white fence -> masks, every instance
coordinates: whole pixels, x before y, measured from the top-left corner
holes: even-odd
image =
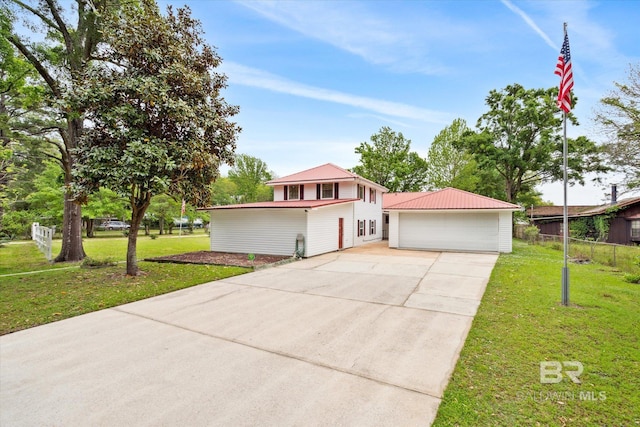
[[[39,249],[46,257],[49,262],[52,258],[52,240],[55,233],[55,226],[50,228],[48,227],[40,226],[39,223],[32,223],[32,240],[36,241],[36,243]]]

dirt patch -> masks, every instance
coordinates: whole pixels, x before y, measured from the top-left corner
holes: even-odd
[[[145,259],[145,261],[175,263],[198,264],[225,265],[228,266],[251,267],[257,267],[278,262],[292,257],[284,256],[254,254],[255,258],[251,260],[249,254],[230,253],[206,251],[199,251],[181,254]]]

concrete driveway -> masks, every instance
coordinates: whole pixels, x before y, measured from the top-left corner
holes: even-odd
[[[388,250],[385,242],[321,256],[215,282],[0,337],[0,425],[170,425],[287,426],[353,425],[426,426],[433,421],[441,398],[462,347],[498,255],[492,254],[444,253]]]

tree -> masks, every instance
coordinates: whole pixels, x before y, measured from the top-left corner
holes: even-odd
[[[25,20],[35,20],[28,24],[30,28],[43,28],[49,44],[29,41],[26,37],[11,30],[6,37],[36,70],[47,86],[49,105],[56,116],[51,118],[48,125],[41,127],[40,131],[42,135],[58,152],[58,158],[64,173],[65,188],[62,239],[61,251],[54,261],[77,261],[83,259],[85,255],[82,243],[82,218],[80,205],[74,200],[72,186],[72,171],[75,159],[74,152],[84,128],[84,119],[77,109],[72,109],[66,100],[70,90],[83,86],[82,74],[91,64],[101,37],[100,25],[101,17],[106,15],[110,5],[116,0],[75,0],[76,27],[70,24],[64,19],[68,16],[57,0],[41,0],[35,7],[21,0],[12,0]],[[51,131],[57,132],[59,138],[49,137]]]
[[[34,183],[36,177],[44,171],[47,157],[51,155],[40,138],[31,137],[26,131],[37,119],[42,109],[44,89],[36,71],[22,56],[8,40],[14,18],[7,9],[0,7],[0,228],[2,228],[2,219],[7,211],[18,209],[25,204],[25,198],[36,190]]]
[[[86,236],[90,238],[94,237],[94,227],[96,219],[117,218],[123,218],[128,212],[126,208],[128,201],[113,191],[107,188],[100,188],[97,192],[92,194],[88,199],[86,204],[83,209],[83,218],[86,224]]]
[[[268,169],[267,164],[262,160],[252,156],[244,154],[240,154],[235,157],[234,167],[229,170],[228,177],[235,185],[237,190],[236,195],[240,196],[240,200],[244,203],[260,201],[271,200],[272,196],[269,187],[264,184],[272,178],[272,174]],[[267,187],[266,192],[264,187]]]
[[[103,57],[109,59],[112,65],[96,65],[85,73],[85,86],[76,89],[76,103],[93,125],[82,136],[77,149],[77,161],[74,173],[79,197],[96,191],[102,185],[129,199],[131,210],[130,229],[138,230],[153,195],[167,193],[180,196],[194,206],[209,204],[210,183],[218,177],[220,163],[232,164],[238,127],[228,119],[237,113],[238,108],[227,104],[220,94],[226,83],[226,76],[213,71],[222,61],[213,49],[204,43],[200,23],[192,18],[188,8],[173,10],[170,6],[166,17],[162,16],[154,0],[143,0],[138,4],[124,3],[118,14],[112,14],[104,21],[104,36],[108,44],[103,51]],[[136,252],[137,233],[128,233],[127,275],[136,275],[138,271]]]
[[[181,204],[171,197],[165,194],[160,194],[162,195],[152,196],[151,203],[148,209],[148,214],[158,221],[159,225],[159,233],[160,235],[164,234],[166,224],[169,223],[169,227],[171,229],[173,217],[180,216]]]
[[[227,205],[237,203],[238,201],[238,192],[236,184],[232,180],[227,177],[219,177],[211,186],[211,202],[213,206]]]
[[[518,84],[513,84],[500,91],[492,90],[485,100],[490,110],[479,118],[477,125],[479,132],[468,133],[457,145],[474,155],[480,169],[493,169],[502,177],[504,184],[505,201],[517,202],[523,192],[531,191],[536,184],[562,179],[562,119],[555,102],[558,88],[544,89],[526,89]],[[609,169],[602,164],[602,149],[583,135],[575,139],[568,139],[568,176],[570,183],[579,183],[584,186],[584,173],[589,172],[605,172]],[[567,119],[577,126],[577,119],[570,113]],[[577,100],[574,96],[574,105]]]
[[[378,133],[371,136],[370,140],[372,144],[365,142],[361,143],[354,151],[360,155],[360,164],[351,169],[354,173],[388,188],[390,192],[419,191],[423,189],[426,183],[427,167],[427,162],[415,152],[410,151],[411,141],[404,138],[403,133],[397,133],[388,127],[382,127]]]
[[[629,66],[628,78],[625,83],[614,82],[617,88],[601,100],[601,109],[596,114],[595,119],[597,123],[601,125],[609,138],[609,142],[605,146],[605,150],[610,163],[620,172],[625,174],[624,186],[630,189],[640,188],[640,62]]]
[[[434,139],[430,147],[427,158],[427,187],[431,190],[453,187],[471,192],[475,191],[480,178],[475,160],[471,154],[454,146],[456,142],[460,141],[465,134],[471,130],[463,119],[458,118],[453,121],[451,125],[442,130]]]

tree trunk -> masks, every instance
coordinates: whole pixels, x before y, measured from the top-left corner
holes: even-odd
[[[82,226],[81,207],[72,200],[72,195],[68,189],[65,195],[63,217],[62,246],[59,254],[54,260],[54,262],[76,261],[81,261],[86,255],[83,248],[82,241]]]
[[[94,224],[95,220],[91,218],[88,218],[86,224],[86,234],[87,238],[93,238],[94,236]]]
[[[150,195],[145,202],[140,204],[132,203],[132,210],[131,219],[128,237],[127,257],[126,258],[126,274],[129,276],[134,276],[138,275],[137,254],[137,243],[138,231],[146,210],[150,203]]]
[[[74,196],[71,189],[71,185],[73,178],[71,174],[73,166],[73,157],[72,150],[76,147],[78,139],[82,132],[83,123],[82,119],[69,119],[67,122],[67,129],[65,143],[67,147],[66,152],[61,152],[62,156],[62,164],[64,173],[65,187],[63,219],[62,245],[60,253],[54,260],[54,262],[74,261],[81,261],[86,255],[83,248],[82,241],[82,223],[81,206],[74,202]]]

